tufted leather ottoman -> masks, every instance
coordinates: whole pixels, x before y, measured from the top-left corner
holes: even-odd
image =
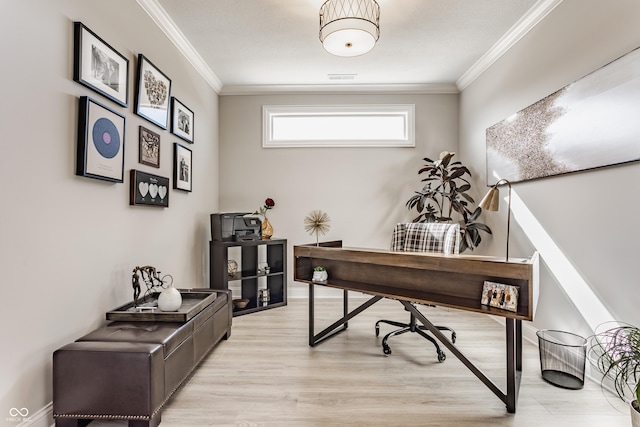
[[[55,367],[53,378],[54,397],[53,410],[56,417],[56,426],[60,427],[84,425],[93,419],[129,419],[129,427],[140,426],[157,426],[160,421],[160,410],[164,402],[164,371],[163,350],[161,345],[148,343],[114,342],[73,342],[54,352],[53,358]]]
[[[215,300],[187,322],[139,321],[114,321],[83,336],[76,341],[55,351],[53,358],[53,412],[57,427],[86,425],[91,419],[127,419],[130,427],[156,426],[160,423],[162,407],[211,348],[222,339],[227,339],[231,332],[232,311],[231,294],[228,290],[219,290]]]

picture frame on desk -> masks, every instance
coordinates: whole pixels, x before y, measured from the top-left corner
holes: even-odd
[[[485,281],[483,287],[481,302],[481,304],[513,312],[517,312],[519,292],[519,287],[489,281]]]
[[[73,80],[89,88],[124,107],[128,107],[129,79],[129,60],[109,45],[81,22],[74,22],[74,57]]]
[[[79,109],[76,162],[76,175],[113,182],[122,183],[124,170],[125,120],[124,116],[88,97],[84,96],[79,98]]]

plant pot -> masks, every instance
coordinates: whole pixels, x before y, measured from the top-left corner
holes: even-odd
[[[313,274],[312,281],[316,281],[320,282],[325,281],[328,279],[328,274],[326,270],[322,270],[324,271],[314,271]]]
[[[635,401],[630,402],[630,408],[632,424],[632,427],[640,427],[640,409],[639,404],[637,400],[633,400]]]

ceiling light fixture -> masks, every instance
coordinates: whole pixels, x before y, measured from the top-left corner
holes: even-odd
[[[320,28],[319,37],[325,50],[336,56],[349,57],[357,56],[367,53],[375,46],[380,34],[379,22],[380,14],[380,8],[376,0],[328,0],[320,7]]]

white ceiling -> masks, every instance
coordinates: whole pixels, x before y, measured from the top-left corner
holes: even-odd
[[[377,0],[381,8],[380,25],[380,39],[372,51],[362,56],[351,58],[335,57],[325,51],[318,39],[319,10],[324,0],[138,0],[139,3],[194,65],[217,92],[223,94],[273,93],[278,92],[457,92],[470,83],[563,0]],[[328,75],[356,75],[353,79],[332,79]]]

